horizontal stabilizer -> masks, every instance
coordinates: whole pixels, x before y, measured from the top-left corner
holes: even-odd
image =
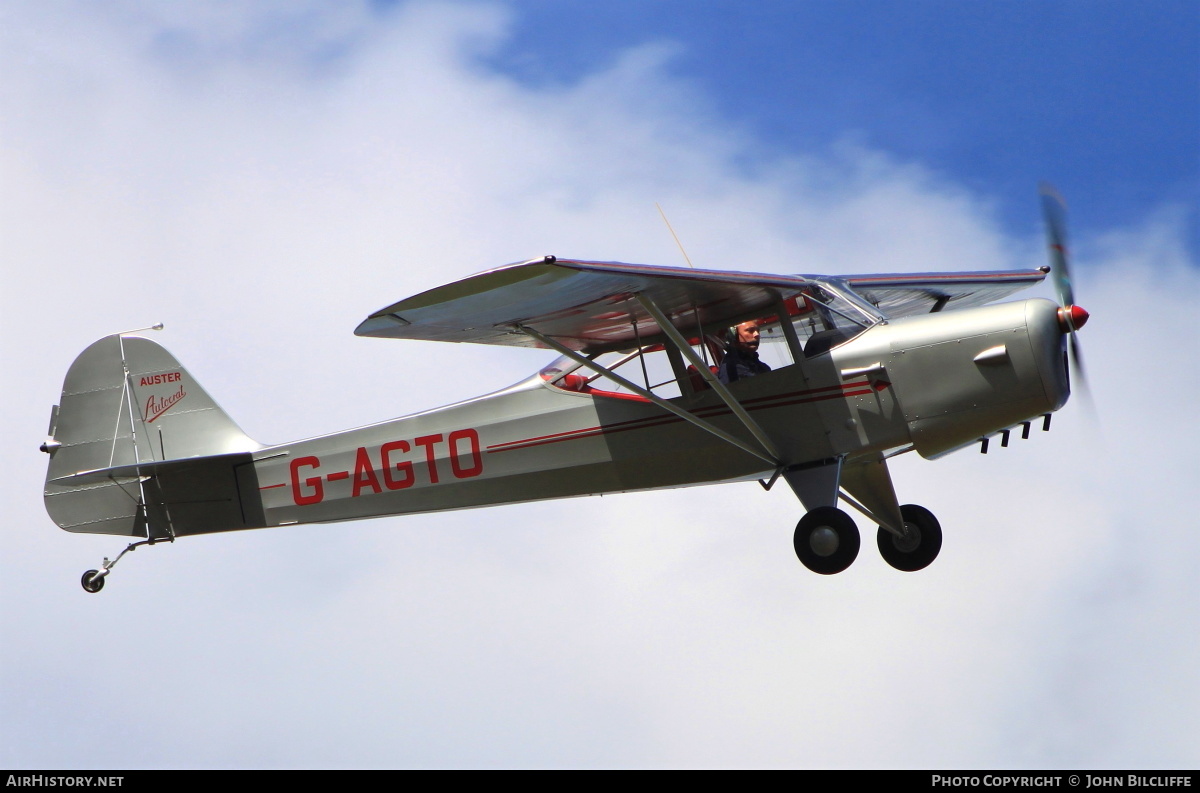
[[[57,410],[53,412],[51,436],[42,447],[51,454],[44,491],[46,509],[57,525],[69,531],[146,537],[166,520],[154,513],[154,504],[167,505],[163,488],[192,474],[209,490],[208,501],[237,502],[235,459],[245,461],[262,446],[246,436],[170,352],[147,338],[119,334],[102,338],[83,351],[68,370]],[[156,480],[156,491],[152,495],[139,480],[170,472],[167,483]],[[181,526],[198,521],[179,508],[171,518]],[[238,508],[237,524],[245,523]]]
[[[189,466],[199,466],[220,465],[225,462],[242,464],[247,458],[246,453],[233,453],[229,454],[156,461],[149,461],[120,466],[89,470],[61,476],[48,480],[48,484],[57,484],[79,486],[96,484],[119,479],[128,479],[151,478],[163,471],[172,469],[180,470]]]

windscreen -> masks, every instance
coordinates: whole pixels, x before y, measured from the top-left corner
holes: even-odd
[[[813,285],[795,297],[783,302],[806,358],[822,354],[851,339],[883,319],[880,313],[848,289],[833,281],[813,278]],[[761,339],[769,348],[786,347],[786,335],[776,316],[771,316],[760,322]]]

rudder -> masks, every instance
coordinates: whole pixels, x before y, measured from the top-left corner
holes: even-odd
[[[147,338],[119,334],[102,338],[83,351],[68,370],[45,448],[51,453],[44,494],[48,513],[61,528],[77,532],[140,536],[159,533],[153,525],[164,525],[169,534],[171,524],[189,525],[188,507],[179,506],[171,516],[172,500],[164,495],[163,483],[194,484],[197,491],[191,513],[208,512],[217,523],[230,523],[223,513],[243,513],[237,479],[244,468],[252,477],[252,467],[244,464],[261,445],[247,437],[168,350]],[[208,530],[248,527],[244,513],[233,525],[215,525]]]

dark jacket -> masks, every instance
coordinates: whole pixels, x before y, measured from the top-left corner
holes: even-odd
[[[760,360],[757,352],[744,349],[735,344],[730,346],[723,360],[718,373],[718,377],[722,383],[727,384],[771,371],[770,366]]]

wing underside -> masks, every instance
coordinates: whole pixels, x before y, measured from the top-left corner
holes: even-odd
[[[575,350],[590,352],[628,348],[659,339],[663,332],[636,297],[641,294],[653,301],[680,332],[695,334],[699,326],[708,329],[769,313],[783,300],[797,296],[811,283],[801,276],[727,272],[545,258],[495,269],[413,296],[373,313],[354,331],[361,336],[465,342],[533,347],[546,346],[517,329],[526,326]]]
[[[546,347],[536,336],[550,337],[570,349],[590,353],[626,349],[660,341],[665,334],[637,296],[648,298],[680,333],[693,337],[746,320],[802,312],[831,285],[849,291],[878,308],[882,318],[983,305],[1041,281],[1046,275],[1041,270],[965,273],[828,277],[719,271],[562,259],[549,257],[497,268],[404,299],[371,314],[354,332],[360,336],[538,347]]]
[[[977,307],[1002,299],[1018,291],[1039,284],[1048,275],[1044,269],[1031,270],[948,273],[887,274],[842,276],[840,280],[887,316],[894,318],[938,311]]]

